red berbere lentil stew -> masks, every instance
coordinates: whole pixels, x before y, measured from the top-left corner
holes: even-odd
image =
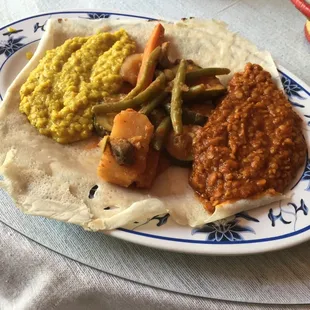
[[[204,201],[206,210],[213,211],[215,206],[225,201],[232,201],[262,194],[266,192],[273,193],[277,192],[282,193],[290,183],[305,160],[306,144],[301,131],[301,120],[292,108],[282,91],[278,89],[272,80],[270,73],[263,70],[261,66],[254,64],[247,64],[243,73],[236,73],[228,85],[228,94],[216,108],[206,125],[198,131],[193,144],[194,161],[190,179],[191,186]]]

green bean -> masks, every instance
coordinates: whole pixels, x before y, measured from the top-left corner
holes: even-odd
[[[164,69],[164,72],[168,81],[173,80],[173,79],[175,76],[179,67],[179,63],[168,69]],[[187,74],[194,71],[201,70],[202,68],[194,63],[194,62],[190,60],[186,60],[187,66]],[[177,60],[176,62],[178,62]]]
[[[155,150],[160,151],[162,148],[164,144],[166,138],[171,128],[171,121],[170,116],[166,116],[161,122],[157,128],[156,128],[152,142],[152,145]]]
[[[112,112],[119,112],[126,109],[131,108],[135,108],[142,105],[145,102],[154,98],[159,92],[163,91],[165,84],[165,77],[162,72],[156,79],[156,80],[151,83],[148,88],[147,88],[132,99],[127,99],[127,96],[125,99],[118,102],[107,102],[102,104],[96,105],[92,108],[93,114],[100,115]]]
[[[182,97],[182,88],[184,84],[186,71],[186,67],[187,65],[186,60],[182,59],[179,65],[179,67],[174,80],[173,85],[171,97],[171,119],[173,128],[176,134],[181,134],[183,129],[182,120],[182,106],[183,102]]]
[[[199,99],[206,99],[216,97],[222,95],[226,93],[226,89],[224,87],[222,88],[212,88],[206,89],[204,84],[200,84],[189,88],[189,90],[185,92],[183,92],[182,97],[184,101],[191,101]]]
[[[186,60],[187,66],[187,70],[185,71],[190,72],[202,69],[203,68],[198,65],[193,61],[189,59]],[[169,69],[171,70],[176,74],[178,67],[180,63],[180,61],[178,58],[175,62],[175,66]]]
[[[142,72],[142,77],[140,81],[137,84],[134,89],[131,90],[127,95],[125,99],[132,99],[145,89],[147,85],[145,85],[147,78],[150,74],[150,71],[154,65],[155,64],[156,64],[159,59],[159,58],[161,55],[161,47],[157,47],[157,48],[153,50],[144,68],[144,72]]]
[[[203,68],[193,62],[188,62],[187,73],[195,71],[202,69]]]
[[[163,91],[151,101],[147,104],[143,106],[142,107],[139,111],[139,112],[143,114],[148,115],[158,106],[163,102],[166,97],[168,97],[168,93],[167,93],[164,91]]]
[[[190,109],[190,107],[187,108],[183,107],[182,112],[182,121],[184,125],[198,125],[202,126],[207,122],[208,118],[208,117],[200,113],[194,111]],[[171,109],[171,105],[170,103],[166,103],[164,106],[166,111],[170,114]]]
[[[185,78],[186,83],[192,82],[199,78],[203,77],[208,76],[225,75],[230,73],[230,70],[227,68],[204,68],[202,69],[201,69],[189,72],[186,75],[186,80]]]

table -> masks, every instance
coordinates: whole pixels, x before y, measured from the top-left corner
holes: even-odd
[[[277,253],[262,255],[254,257],[232,258],[198,257],[153,250],[130,244],[104,236],[86,236],[77,228],[43,219],[29,218],[20,214],[18,210],[10,209],[6,215],[4,209],[10,203],[2,197],[0,203],[0,263],[0,309],[182,309],[310,309],[310,265],[306,258],[310,256],[310,243]],[[278,0],[240,1],[226,0],[166,1],[162,0],[104,1],[91,0],[86,4],[81,0],[69,0],[46,2],[31,0],[0,0],[1,25],[23,17],[41,12],[76,8],[87,9],[131,11],[143,15],[150,15],[173,20],[186,16],[222,19],[229,23],[232,29],[239,32],[262,48],[269,50],[277,62],[284,66],[310,85],[310,46],[305,39],[302,31],[305,19],[288,0]],[[217,285],[208,288],[209,298],[205,298],[178,293],[178,286],[172,292],[173,283],[163,289],[141,284],[145,277],[146,282],[159,283],[161,279],[155,280],[158,265],[166,263],[166,274],[178,271],[176,277],[170,280],[185,291],[190,291],[195,281],[185,277],[185,268],[196,274],[208,268],[206,282],[217,281]],[[88,252],[86,242],[92,240],[102,247],[93,252]],[[76,248],[76,253],[71,253],[71,259],[57,253],[66,254],[66,247]],[[20,232],[38,241],[36,234],[42,234],[40,239],[47,248],[24,236]],[[243,270],[252,282],[252,287],[245,287],[249,283],[238,270]],[[257,303],[245,303],[222,300],[257,300]],[[309,305],[292,305],[300,301]],[[290,303],[290,305],[276,305],[276,303]],[[218,299],[220,287],[222,298]],[[89,266],[100,267],[101,271]],[[27,231],[27,224],[33,229]],[[107,261],[95,261],[99,258]],[[139,278],[139,283],[133,280]]]

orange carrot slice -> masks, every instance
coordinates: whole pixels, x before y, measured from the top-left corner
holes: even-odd
[[[148,41],[144,50],[142,61],[137,81],[139,82],[141,80],[143,72],[150,55],[155,48],[159,46],[164,35],[165,28],[161,25],[163,24],[158,23],[155,27]],[[146,85],[146,88],[152,81],[155,70],[155,65],[148,78]]]

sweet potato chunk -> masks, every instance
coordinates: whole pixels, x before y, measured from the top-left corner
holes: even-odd
[[[97,170],[99,176],[104,180],[108,182],[122,186],[127,187],[135,181],[137,180],[138,176],[145,172],[146,166],[147,156],[149,149],[149,145],[153,134],[154,128],[146,116],[131,109],[124,110],[115,116],[114,122],[111,134],[109,139],[127,139],[135,147],[134,162],[132,165],[128,166],[119,165],[112,154],[110,145],[107,146],[103,154]]]
[[[159,161],[160,153],[152,148],[150,148],[147,157],[146,170],[145,168],[145,172],[138,176],[135,183],[138,188],[151,188],[152,185],[155,178],[157,174],[157,170]]]

